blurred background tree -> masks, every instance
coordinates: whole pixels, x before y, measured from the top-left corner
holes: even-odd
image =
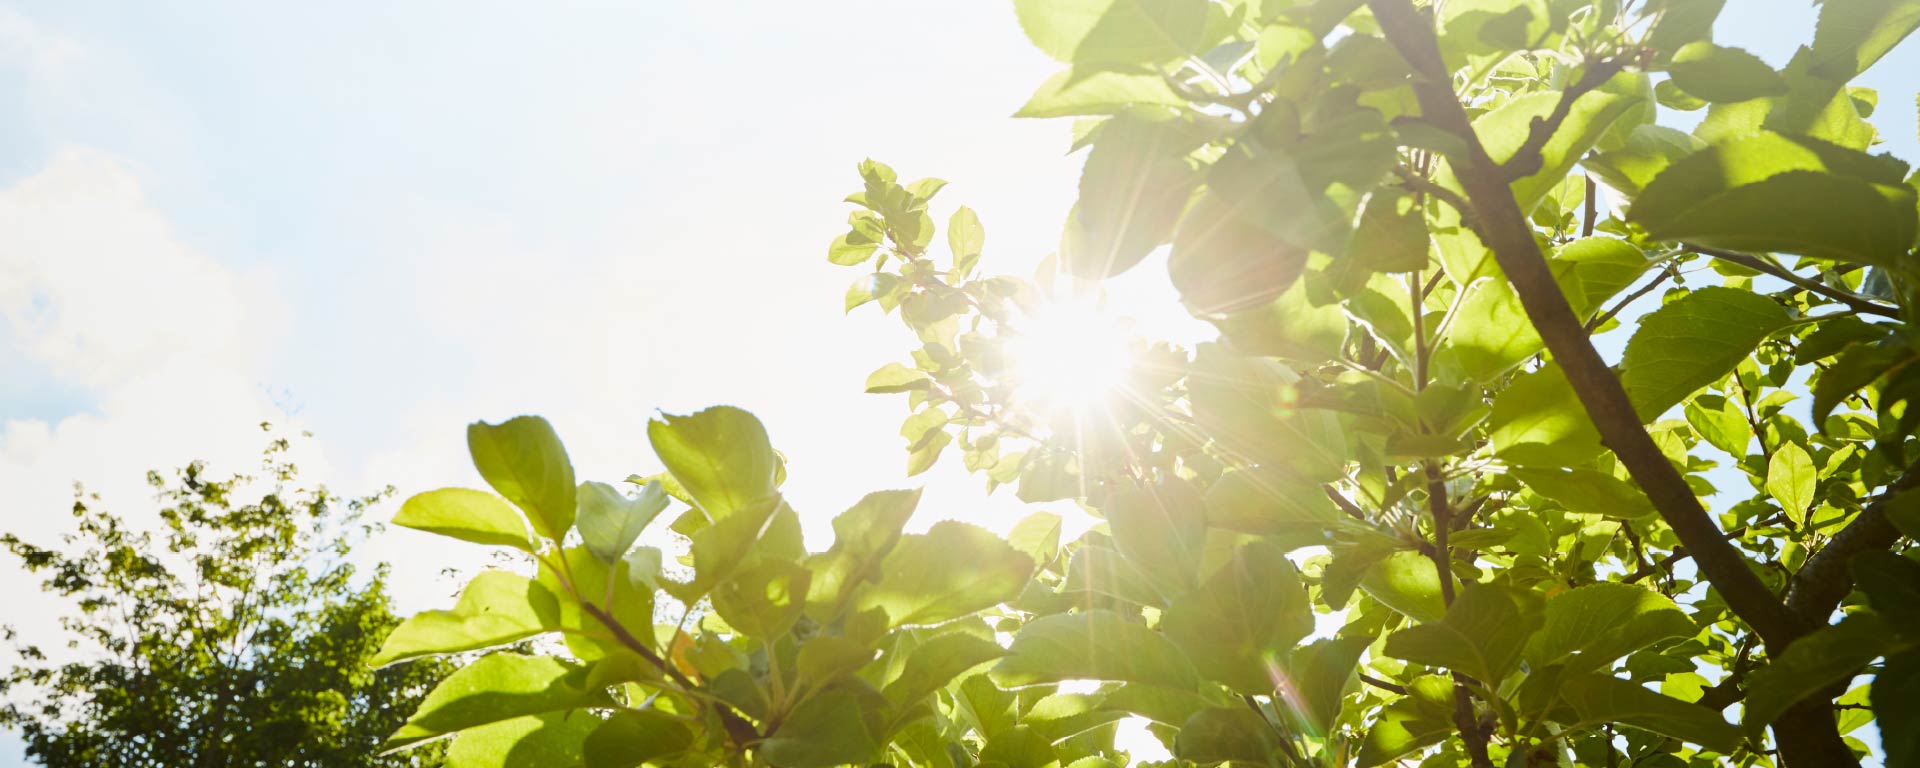
[[[147,480],[162,507],[156,531],[136,530],[80,487],[72,510],[78,525],[59,548],[43,548],[6,533],[0,541],[31,572],[43,575],[43,588],[68,600],[78,611],[60,620],[68,648],[55,656],[5,630],[17,658],[0,679],[0,724],[20,732],[31,760],[50,767],[188,766],[216,768],[247,766],[438,766],[442,749],[377,756],[380,740],[398,727],[450,665],[433,661],[373,670],[365,663],[399,619],[394,615],[385,566],[362,575],[348,559],[349,551],[378,526],[362,521],[368,508],[389,496],[392,490],[350,499],[298,482],[287,438],[274,438],[265,451],[260,474],[213,479],[199,461],[168,474],[149,472]]]

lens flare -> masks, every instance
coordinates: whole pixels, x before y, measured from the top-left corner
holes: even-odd
[[[1044,409],[1086,410],[1103,404],[1118,392],[1135,364],[1129,343],[1129,322],[1106,313],[1092,302],[1062,301],[1047,306],[1016,325],[1005,349],[1019,396]]]

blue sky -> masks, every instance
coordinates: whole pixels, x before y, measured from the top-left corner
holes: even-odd
[[[71,482],[84,479],[124,512],[144,513],[141,472],[198,457],[244,469],[263,443],[253,424],[266,419],[315,431],[305,465],[340,490],[477,483],[465,462],[463,424],[531,412],[553,419],[587,478],[614,479],[653,468],[641,429],[649,414],[730,402],[756,411],[793,461],[790,489],[816,547],[826,544],[830,517],[867,490],[905,485],[898,399],[860,394],[864,373],[904,354],[910,341],[893,320],[839,311],[851,271],[824,263],[825,243],[842,229],[855,163],[871,155],[912,176],[950,178],[943,202],[977,208],[988,230],[987,269],[1022,272],[1052,249],[1075,188],[1078,159],[1065,156],[1068,125],[1007,118],[1055,65],[1027,46],[1005,1],[616,3],[128,3],[0,1],[0,488],[6,488],[5,528],[42,541],[58,536]],[[1798,0],[1733,0],[1718,37],[1780,64],[1812,34],[1814,9]],[[451,586],[434,575],[470,554],[401,530],[374,542],[370,555],[394,560],[407,608],[436,604]],[[925,478],[929,501],[915,525],[955,516],[1002,528],[1025,511],[947,466]],[[1913,94],[1920,57],[1910,43],[1863,78],[1883,91],[1878,123],[1895,154],[1915,160]],[[1187,341],[1198,336],[1149,265],[1122,279],[1114,291],[1150,328]],[[57,608],[0,565],[0,588],[16,596],[3,620],[32,629]]]

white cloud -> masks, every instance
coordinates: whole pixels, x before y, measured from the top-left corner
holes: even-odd
[[[37,77],[48,77],[70,65],[82,55],[84,48],[68,38],[54,34],[13,10],[0,7],[0,62],[20,67]]]
[[[143,473],[203,458],[222,471],[251,470],[267,438],[254,426],[263,421],[284,422],[286,417],[259,383],[258,371],[282,325],[271,280],[237,274],[182,242],[124,165],[95,151],[62,151],[41,172],[0,191],[0,341],[12,348],[3,358],[22,368],[7,375],[43,377],[92,401],[83,411],[54,420],[19,418],[0,426],[0,488],[7,489],[4,529],[41,544],[52,544],[71,524],[72,483],[82,480],[113,509],[138,525],[154,519]],[[10,595],[10,621],[29,634],[53,629],[47,617],[59,607],[9,561],[0,567],[0,589]],[[316,452],[298,456],[313,477],[326,475]]]

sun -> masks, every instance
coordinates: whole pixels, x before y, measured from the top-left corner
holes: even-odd
[[[1012,334],[1005,347],[1016,394],[1022,399],[1045,410],[1086,410],[1105,404],[1120,391],[1136,362],[1131,347],[1131,321],[1113,315],[1091,300],[1058,300],[1044,305],[1011,328]]]

